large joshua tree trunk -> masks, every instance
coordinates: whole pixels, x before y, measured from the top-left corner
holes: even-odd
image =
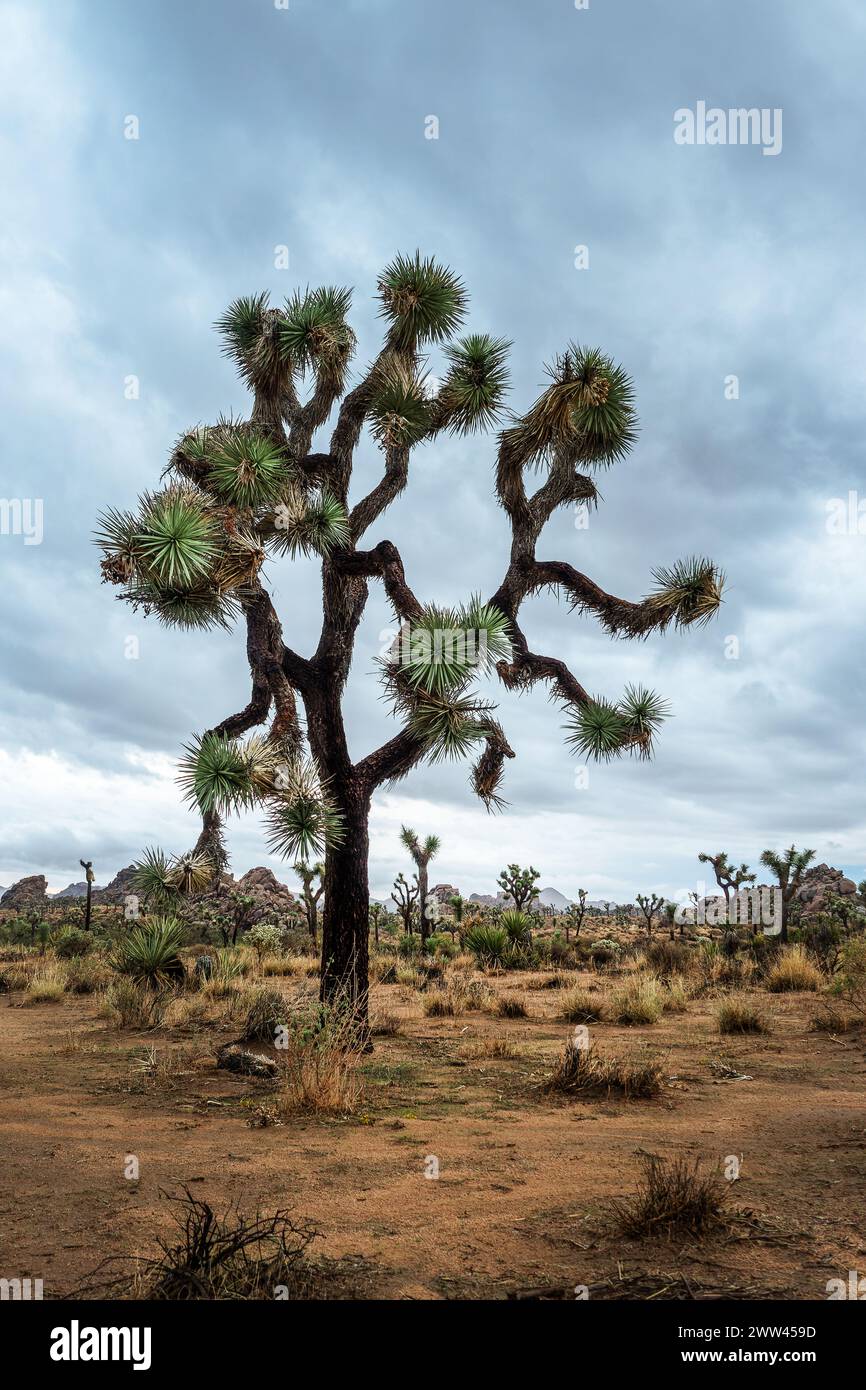
[[[369,910],[368,864],[369,844],[368,820],[370,801],[359,788],[349,787],[337,799],[344,815],[344,832],[342,840],[328,849],[326,863],[328,889],[322,919],[322,955],[320,997],[322,1002],[336,1006],[350,1004],[363,1026],[367,1022],[367,1002]]]

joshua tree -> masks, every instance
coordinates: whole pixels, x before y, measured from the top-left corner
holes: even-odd
[[[646,921],[648,936],[652,934],[654,918],[664,906],[664,898],[653,893],[648,896],[637,894],[636,900]]]
[[[550,383],[526,413],[513,415],[499,436],[494,489],[511,527],[511,554],[502,582],[491,596],[451,610],[422,602],[407,583],[400,555],[391,539],[366,537],[408,483],[411,450],[449,433],[460,436],[495,425],[502,412],[508,377],[506,340],[476,333],[457,337],[468,306],[464,285],[449,269],[419,255],[397,256],[378,278],[384,345],[350,390],[346,383],[356,338],[347,321],[351,293],[334,287],[297,292],[280,308],[270,308],[266,293],[236,300],[217,325],[253,399],[249,418],[194,428],[177,440],[160,490],[143,496],[134,512],[109,511],[101,518],[102,577],[119,588],[121,598],[177,628],[212,628],[243,618],[251,680],[250,703],[190,742],[182,779],[204,822],[197,849],[224,863],[223,816],[255,804],[265,807],[271,848],[288,857],[325,857],[328,889],[323,916],[321,995],[326,1002],[346,997],[365,1016],[368,974],[368,820],[372,795],[426,759],[475,757],[471,784],[488,809],[500,807],[503,765],[513,752],[489,704],[473,696],[473,681],[492,666],[507,689],[524,691],[541,682],[565,709],[568,742],[580,757],[649,756],[667,706],[650,691],[629,687],[618,701],[591,696],[559,658],[533,652],[518,620],[525,599],[550,589],[580,613],[593,613],[611,636],[631,638],[709,621],[721,601],[722,577],[710,560],[697,559],[654,570],[655,587],[638,603],[607,593],[567,562],[535,558],[537,541],[556,508],[599,500],[592,473],[627,456],[637,435],[632,386],[624,370],[599,350],[569,345],[549,366]],[[402,628],[380,671],[400,728],[383,746],[355,760],[349,750],[341,705],[370,582],[381,582]],[[301,552],[321,559],[323,618],[318,646],[308,658],[288,646],[261,571],[270,557]],[[349,503],[355,457],[366,424],[383,454],[383,474],[367,494]],[[437,345],[445,357],[441,383],[434,392],[424,374],[427,353]],[[313,436],[334,414],[334,427],[325,450],[313,452]],[[241,740],[272,717],[268,734]],[[528,492],[528,475],[541,472],[540,486]],[[296,696],[305,707],[305,733],[297,716]],[[306,377],[313,382],[304,399],[298,389]]]
[[[374,935],[374,942],[377,947],[379,943],[379,933],[380,923],[384,910],[382,905],[375,902],[371,902],[369,912],[369,919]]]
[[[430,860],[438,853],[441,843],[439,837],[430,834],[422,843],[411,828],[405,826],[401,827],[401,841],[414,860],[418,871],[420,930],[423,945],[430,934],[429,924],[432,919],[431,905],[428,901],[428,868]]]
[[[586,913],[587,889],[578,889],[578,901],[570,903],[564,915],[565,925],[566,942],[569,942],[569,930],[573,925],[577,939]]]
[[[723,889],[726,905],[726,919],[730,922],[730,904],[731,890],[736,895],[743,884],[755,882],[756,876],[744,862],[737,869],[730,865],[726,852],[721,852],[715,855],[698,853],[699,862],[712,864],[717,884]]]
[[[90,930],[91,926],[92,896],[92,886],[95,877],[93,869],[92,861],[86,861],[80,860],[80,865],[85,871],[87,888],[86,889],[86,903],[84,925],[84,930]]]
[[[449,902],[453,912],[451,932],[452,941],[456,932],[459,936],[461,932],[465,902],[462,896],[458,893],[451,896]]]
[[[303,860],[298,860],[293,866],[293,870],[301,880],[304,909],[308,930],[313,943],[318,945],[318,904],[325,889],[325,869],[323,863],[317,862],[311,865]],[[318,887],[314,889],[313,884],[317,877],[319,881]]]
[[[391,897],[397,906],[398,911],[403,921],[404,931],[407,934],[411,933],[413,908],[419,897],[419,881],[417,873],[413,875],[413,883],[408,883],[401,871],[395,880]]]
[[[664,903],[664,916],[669,928],[669,935],[671,941],[675,940],[675,932],[677,903],[669,901]],[[683,926],[681,924],[680,931],[683,935]]]
[[[535,885],[541,875],[531,866],[527,869],[522,869],[516,864],[511,864],[499,874],[498,884],[503,891],[512,901],[516,910],[521,912],[530,907],[533,900],[537,895]]]
[[[789,906],[800,886],[803,873],[815,856],[815,852],[809,848],[798,851],[793,845],[781,855],[769,849],[762,853],[760,862],[777,877],[782,896],[782,906],[780,939],[784,942],[788,942],[788,928]]]

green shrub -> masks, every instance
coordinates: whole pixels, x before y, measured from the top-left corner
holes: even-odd
[[[476,958],[477,964],[483,968],[505,968],[512,954],[512,946],[505,928],[483,923],[469,929],[464,936],[464,947]]]
[[[64,927],[54,940],[54,949],[57,956],[62,959],[70,959],[84,955],[90,950],[93,943],[91,934],[73,927]]]
[[[129,976],[134,983],[144,985],[153,990],[160,990],[185,980],[185,969],[179,954],[183,941],[183,925],[175,918],[157,916],[132,929],[120,944],[111,963],[119,973]]]
[[[417,957],[421,952],[421,938],[419,933],[404,933],[398,938],[397,948],[399,955],[404,958],[408,958]]]

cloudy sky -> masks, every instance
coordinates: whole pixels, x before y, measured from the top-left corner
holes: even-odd
[[[656,566],[693,553],[710,554],[729,575],[725,607],[708,630],[619,643],[545,596],[526,605],[523,624],[534,650],[562,656],[588,690],[616,698],[630,681],[651,685],[673,702],[655,761],[593,768],[584,787],[543,688],[519,699],[500,691],[501,717],[518,757],[507,766],[506,813],[488,818],[458,764],[421,770],[373,805],[371,885],[382,896],[405,861],[397,839],[401,822],[443,837],[433,879],[489,893],[504,862],[531,862],[564,893],[632,899],[636,891],[684,892],[702,880],[696,853],[722,848],[753,863],[764,848],[804,843],[858,879],[866,872],[862,652],[866,535],[834,522],[833,499],[866,498],[866,319],[863,64],[866,12],[861,0],[792,5],[786,0],[658,0],[541,0],[191,0],[16,0],[0,4],[0,246],[0,395],[4,432],[2,498],[43,503],[42,543],[30,545],[7,508],[1,541],[0,883],[44,871],[53,890],[81,876],[78,858],[92,858],[103,883],[150,843],[182,851],[198,831],[172,780],[182,743],[247,702],[243,633],[184,636],[130,613],[100,582],[91,533],[102,506],[126,507],[156,481],[179,431],[248,405],[210,325],[234,296],[267,288],[277,302],[299,284],[353,284],[360,365],[377,349],[375,276],[397,250],[433,253],[462,274],[472,297],[469,326],[513,339],[511,405],[524,410],[544,383],[543,364],[571,339],[603,347],[634,376],[642,435],[632,455],[600,480],[604,503],[585,530],[564,510],[545,529],[538,556],[567,560],[622,597],[641,598]],[[491,492],[495,440],[479,435],[417,450],[409,489],[369,536],[398,543],[410,582],[422,600],[452,602],[495,591],[507,564],[508,530]],[[390,611],[375,587],[359,637],[347,699],[351,746],[359,758],[392,733],[372,670]],[[766,156],[759,145],[677,144],[674,112],[696,106],[781,110],[782,151]],[[268,575],[289,644],[307,654],[315,647],[319,617],[316,567],[280,562]],[[282,874],[253,817],[231,827],[234,872],[265,862]],[[358,486],[372,481],[379,458],[365,441]],[[275,268],[275,247],[288,247],[288,269]]]

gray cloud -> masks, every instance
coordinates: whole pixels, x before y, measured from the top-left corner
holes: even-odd
[[[513,338],[513,404],[528,405],[543,381],[543,363],[571,338],[601,343],[634,373],[643,432],[632,457],[599,480],[605,502],[584,532],[564,513],[550,523],[538,550],[567,559],[625,597],[645,593],[653,566],[693,552],[712,554],[730,575],[726,605],[707,632],[617,644],[546,597],[526,606],[532,646],[564,656],[587,688],[614,695],[635,679],[659,688],[675,707],[654,764],[592,769],[589,788],[577,791],[557,712],[539,691],[524,699],[496,692],[518,759],[508,767],[509,812],[494,822],[473,802],[462,767],[421,769],[386,802],[407,817],[443,815],[442,877],[453,880],[461,863],[489,890],[500,862],[539,844],[543,877],[568,891],[597,878],[614,894],[693,882],[698,850],[724,845],[752,862],[766,845],[805,839],[858,877],[864,873],[858,610],[865,596],[862,537],[828,537],[825,503],[863,485],[864,286],[854,278],[863,229],[861,51],[865,20],[857,3],[829,0],[820,17],[782,2],[715,4],[550,6],[445,0],[432,8],[381,0],[329,6],[295,0],[288,11],[217,0],[121,7],[103,0],[62,10],[37,0],[3,10],[4,250],[15,276],[2,296],[0,398],[7,435],[2,494],[44,498],[45,542],[36,548],[2,535],[2,707],[11,767],[5,793],[28,800],[24,820],[10,801],[0,879],[45,868],[68,882],[85,832],[112,871],[153,837],[168,832],[179,849],[194,827],[166,781],[164,821],[131,788],[155,790],[151,772],[126,754],[173,759],[188,736],[247,702],[242,635],[186,637],[160,630],[117,604],[99,581],[90,536],[100,507],[126,504],[156,480],[174,437],[188,425],[246,405],[209,325],[234,295],[265,287],[277,298],[306,281],[354,283],[361,364],[376,350],[375,275],[396,250],[420,246],[459,268],[472,292],[472,324]],[[472,438],[418,451],[410,487],[371,534],[397,540],[415,591],[443,602],[494,591],[507,561],[508,530],[492,499],[493,440]],[[755,148],[676,147],[672,112],[697,102],[784,108],[784,151],[772,160]],[[370,671],[389,606],[373,591],[349,685],[349,739],[359,754],[391,732]],[[306,652],[316,643],[318,584],[314,566],[276,565],[270,577],[289,643]],[[50,786],[32,781],[27,753],[54,757],[88,779],[88,823],[79,831],[57,822]],[[373,883],[383,884],[401,861],[385,809],[373,833]],[[253,821],[232,834],[236,868],[270,860]],[[448,817],[465,815],[474,855],[448,842]],[[358,483],[376,476],[377,453],[365,444]],[[122,121],[136,113],[142,138],[125,142]],[[274,270],[275,245],[289,246],[290,272]],[[589,245],[590,270],[573,268],[575,245]],[[440,117],[439,141],[422,138],[426,115]],[[140,377],[140,400],[123,399],[127,375]],[[124,638],[140,637],[140,659],[124,660]],[[725,659],[725,636],[740,639],[739,660]],[[739,377],[739,400],[724,399],[727,375]],[[127,790],[119,806],[110,789],[122,773]]]

